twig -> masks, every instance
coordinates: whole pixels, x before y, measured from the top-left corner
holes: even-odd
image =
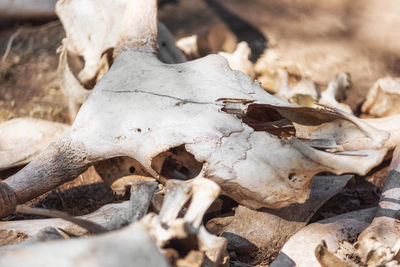
[[[91,233],[97,234],[107,232],[107,230],[102,226],[96,223],[92,222],[88,220],[78,218],[70,216],[70,215],[64,212],[54,210],[50,210],[38,208],[33,208],[23,205],[18,205],[16,208],[16,212],[27,214],[39,215],[44,216],[56,218],[60,218],[73,223],[87,230]]]
[[[21,26],[18,30],[11,35],[8,41],[5,52],[2,58],[2,62],[6,62],[5,61],[12,47],[12,44],[15,38],[19,35],[22,30],[22,28]]]

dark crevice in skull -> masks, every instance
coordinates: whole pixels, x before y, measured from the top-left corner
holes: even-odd
[[[132,174],[134,174],[136,170],[134,166],[132,166],[129,168],[129,172]]]
[[[168,243],[164,246],[162,248],[164,254],[171,266],[212,266],[216,265],[211,263],[213,262],[204,254],[204,251],[200,250],[200,241],[196,234],[189,234],[182,238],[174,238],[168,241]]]
[[[239,204],[234,200],[229,197],[224,195],[220,195],[212,204],[208,210],[207,211],[203,218],[203,222],[205,226],[206,225],[208,221],[214,218],[218,217],[222,217],[233,216],[236,208]]]
[[[84,65],[84,59],[82,56],[78,56],[70,53],[67,53],[67,59],[68,65],[71,71],[75,77],[78,77],[79,72],[83,69]]]
[[[139,162],[132,158],[128,157],[116,157],[105,160],[97,162],[94,166],[95,166],[96,171],[100,176],[106,183],[111,184],[117,179],[122,177],[134,174],[134,175],[151,176],[146,170]]]
[[[159,154],[153,158],[152,163],[152,168],[158,173],[162,176],[168,179],[175,179],[186,180],[191,179],[197,176],[200,172],[203,164],[197,161],[193,155],[186,150],[184,145],[179,145],[181,146],[174,147],[166,151]]]
[[[189,234],[186,238],[179,239],[177,238],[169,240],[167,244],[166,244],[164,248],[166,249],[171,248],[175,249],[179,254],[180,257],[185,257],[189,252],[193,250],[197,251],[199,250],[198,241],[197,235],[193,234]]]
[[[277,111],[271,108],[262,106],[254,105],[250,105],[247,110],[246,114],[243,116],[242,121],[246,124],[251,127],[256,131],[264,131],[279,137],[282,138],[289,138],[295,135],[296,133],[295,129],[291,121],[285,118]]]
[[[67,58],[68,64],[69,68],[70,67],[71,71],[75,77],[78,77],[80,71],[84,68],[85,62],[83,57],[81,56],[74,55],[68,54],[68,60]],[[99,77],[98,77],[102,69],[99,69],[92,79],[87,81],[82,84],[83,87],[88,90],[93,89],[97,82]],[[106,58],[107,64],[110,68],[113,63],[113,54],[114,48],[109,48],[102,53],[102,57],[105,56]]]

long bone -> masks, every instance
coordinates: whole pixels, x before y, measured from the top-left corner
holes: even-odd
[[[364,174],[381,162],[387,151],[385,143],[390,133],[377,130],[355,117],[335,109],[298,107],[270,95],[243,73],[231,70],[222,56],[214,55],[181,64],[163,64],[156,57],[156,39],[157,25],[155,1],[137,1],[129,2],[123,21],[124,29],[129,28],[128,32],[122,31],[119,40],[119,46],[115,49],[116,57],[113,66],[96,85],[88,99],[83,105],[70,130],[51,145],[38,157],[15,175],[0,183],[0,216],[5,216],[14,210],[16,203],[22,203],[76,177],[91,164],[99,160],[119,156],[127,156],[136,159],[153,177],[166,181],[162,171],[157,171],[152,164],[154,159],[169,151],[182,150],[182,155],[188,156],[191,173],[197,174],[216,182],[222,187],[222,193],[251,208],[267,207],[279,208],[295,202],[304,202],[308,197],[312,177],[319,172],[328,171],[338,174],[349,172]]]

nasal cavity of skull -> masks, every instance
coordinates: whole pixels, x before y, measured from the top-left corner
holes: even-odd
[[[186,150],[184,145],[179,145],[181,146],[173,147],[166,151],[159,154],[152,159],[152,168],[159,174],[163,177],[169,179],[175,179],[186,180],[191,179],[197,176],[200,172],[202,168],[203,163],[197,161],[193,155]]]
[[[251,127],[256,131],[264,131],[279,137],[280,138],[289,138],[296,135],[295,127],[294,127],[291,121],[285,118],[277,111],[272,108],[254,104],[249,106],[246,113],[242,119],[243,122]]]

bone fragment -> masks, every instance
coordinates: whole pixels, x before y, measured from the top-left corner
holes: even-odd
[[[160,255],[160,251],[153,242],[161,247],[176,238],[189,249],[200,255],[201,261],[213,266],[224,266],[228,264],[226,253],[226,240],[210,234],[192,218],[203,217],[205,211],[218,195],[220,189],[214,182],[200,178],[189,181],[171,181],[172,184],[186,184],[188,189],[172,195],[177,196],[183,194],[194,200],[189,205],[188,211],[183,218],[171,217],[167,224],[162,223],[159,215],[149,214],[139,221],[121,229],[93,237],[73,239],[64,241],[42,243],[6,250],[0,251],[0,266],[9,266],[18,259],[19,266],[45,266],[56,263],[63,266],[130,266],[133,262],[140,267],[146,265],[157,266],[169,266],[164,258]],[[139,216],[133,216],[133,222],[145,213],[155,188],[155,182],[144,181],[136,183],[137,187],[132,193],[134,195],[131,201],[135,206],[130,210]],[[200,199],[205,208],[196,209]],[[43,250],[48,252],[45,256],[41,256],[31,259],[32,255],[44,255]],[[174,206],[168,204],[161,209],[167,209]],[[181,264],[190,259],[180,259]],[[90,251],[90,257],[84,256]],[[204,191],[211,192],[207,196]],[[196,243],[193,247],[193,237]],[[170,193],[167,191],[166,199]]]
[[[180,164],[171,164],[186,179],[197,177],[209,178],[221,186],[222,192],[245,206],[252,208],[281,208],[295,202],[304,202],[309,196],[311,180],[314,175],[325,170],[336,174],[351,173],[364,174],[381,162],[387,151],[385,145],[390,133],[375,129],[360,119],[336,109],[327,107],[312,108],[295,106],[268,94],[245,74],[231,70],[223,57],[215,55],[179,64],[165,64],[159,61],[154,51],[156,32],[156,12],[149,9],[157,7],[152,1],[128,2],[133,5],[147,5],[148,16],[126,16],[127,25],[142,24],[134,28],[139,33],[121,34],[115,53],[116,57],[111,68],[96,85],[93,91],[80,110],[71,128],[39,156],[18,173],[4,181],[16,194],[9,199],[16,199],[18,203],[22,203],[76,177],[90,165],[100,160],[121,156],[134,158],[154,177],[165,182],[168,178],[154,168],[153,160],[160,155],[167,155],[162,166],[170,159],[167,152],[181,148],[191,161],[188,167]],[[326,143],[338,145],[342,150],[315,148],[307,142],[317,139],[331,139]],[[8,209],[0,211],[0,216],[4,216],[14,209],[14,203],[1,194],[0,198]]]
[[[169,264],[160,252],[159,248],[154,244],[150,237],[146,232],[144,226],[140,224],[133,224],[125,228],[89,238],[78,238],[60,241],[52,241],[41,243],[37,243],[33,245],[4,251],[0,251],[0,265],[5,267],[18,265],[22,267],[47,266],[69,266],[74,267],[78,266],[87,267],[98,266],[111,267],[132,266],[132,262],[136,266],[169,266]]]
[[[400,100],[400,78],[385,77],[380,79],[370,88],[365,101],[361,108],[362,112],[370,114],[379,117],[384,117],[400,113],[400,108],[398,104]]]
[[[172,240],[180,240],[184,245],[187,241],[187,246],[193,246],[193,240],[190,242],[191,236],[196,236],[198,249],[210,262],[212,266],[228,266],[228,258],[226,250],[227,243],[225,239],[211,234],[201,225],[201,221],[206,211],[218,196],[220,191],[219,186],[210,180],[198,177],[188,181],[168,180],[166,187],[166,195],[159,216],[155,216],[150,214],[143,218],[141,222],[147,226],[147,230],[157,245],[163,247]],[[191,200],[189,206],[185,213],[183,210],[183,206],[187,200]],[[183,218],[177,216],[184,213]]]
[[[32,209],[27,207],[23,207],[18,210],[20,212],[55,217],[54,219],[43,219],[0,222],[0,232],[10,237],[14,235],[24,236],[23,240],[13,239],[9,238],[9,242],[1,245],[8,245],[23,241],[20,245],[30,244],[41,240],[40,236],[48,228],[53,228],[61,229],[62,231],[75,236],[82,236],[89,232],[94,233],[101,233],[107,231],[115,230],[127,225],[135,222],[142,218],[146,213],[158,183],[150,181],[136,181],[131,184],[131,196],[130,200],[122,203],[106,205],[93,213],[77,217],[73,217],[58,211],[51,211],[40,209]]]
[[[400,227],[399,223],[400,195],[400,148],[397,146],[393,154],[392,162],[391,162],[384,186],[374,219],[369,227],[362,232],[358,238],[357,248],[360,253],[362,258],[368,263],[374,266],[382,265],[394,260],[400,261],[399,253]],[[388,258],[384,256],[388,254]]]
[[[34,118],[16,118],[18,119],[13,119],[0,124],[0,170],[2,170],[28,163],[42,151],[51,143],[54,141],[70,127],[60,123],[52,122]]]
[[[307,70],[303,67],[296,63],[289,60],[284,59],[277,51],[272,48],[268,48],[264,53],[255,65],[255,70],[257,74],[257,80],[259,80],[263,88],[272,94],[278,93],[280,89],[279,79],[279,70],[283,69],[285,71],[290,75],[288,76],[298,79],[305,79],[310,76]]]
[[[315,250],[322,240],[325,241],[330,251],[335,252],[339,249],[339,243],[344,240],[354,239],[357,235],[367,227],[372,220],[376,209],[371,207],[370,209],[360,210],[344,214],[313,223],[300,230],[288,240],[275,260],[270,266],[275,267],[279,266],[284,267],[288,266],[309,267],[317,267],[321,266],[314,254]]]
[[[218,54],[226,58],[228,62],[230,67],[234,70],[238,70],[241,71],[246,74],[251,78],[254,79],[255,77],[255,73],[253,64],[249,59],[251,54],[251,50],[246,42],[240,42],[237,46],[235,51],[233,53],[219,52]]]
[[[230,222],[228,222],[226,217],[218,217],[208,221],[206,225],[210,232],[220,235],[228,239],[228,249],[234,251],[239,255],[247,255],[252,249],[254,253],[258,250],[266,255],[272,255],[278,252],[289,238],[307,224],[309,220],[319,208],[326,201],[339,192],[347,183],[353,177],[350,175],[340,177],[328,176],[318,176],[313,179],[310,196],[305,203],[299,204],[294,204],[279,210],[262,209],[260,210],[252,210],[240,205],[235,209],[235,215],[230,217]]]
[[[396,115],[394,115],[382,118],[364,119],[362,120],[364,121],[372,126],[377,129],[385,131],[390,133],[390,137],[386,143],[386,147],[392,150],[399,144],[400,144],[400,114]]]
[[[125,44],[128,44],[124,40],[135,40],[140,43],[150,34],[156,35],[158,27],[158,36],[154,41],[152,45],[154,51],[158,49],[158,56],[161,61],[165,63],[181,63],[187,60],[184,55],[175,45],[174,38],[165,25],[160,22],[156,25],[152,25],[149,29],[137,28],[133,25],[140,25],[141,20],[140,16],[151,16],[148,12],[152,13],[153,7],[145,11],[144,7],[133,4],[126,0],[108,1],[100,1],[88,0],[78,1],[60,1],[57,5],[57,13],[64,26],[66,33],[66,37],[63,41],[63,45],[59,48],[60,56],[58,71],[61,81],[61,87],[63,91],[69,98],[69,109],[71,121],[74,119],[80,106],[86,99],[91,91],[89,90],[109,69],[117,52],[115,49],[118,45],[119,40]],[[79,73],[77,78],[72,72],[68,62],[68,55],[74,58],[83,57],[84,61],[84,67]],[[142,13],[134,20],[130,19],[130,14],[135,10],[142,10]],[[142,35],[134,36],[141,32]]]

